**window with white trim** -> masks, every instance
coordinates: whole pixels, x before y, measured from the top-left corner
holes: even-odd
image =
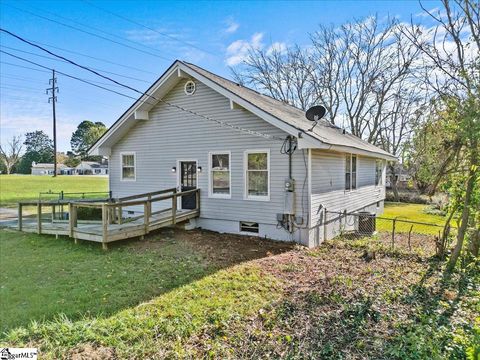
[[[136,161],[135,157],[135,153],[122,153],[121,156],[121,167],[122,165],[121,174],[121,179],[124,180],[128,180],[132,181],[136,179],[135,163]]]
[[[231,187],[230,158],[230,152],[217,152],[213,153],[210,153],[210,196],[213,197],[226,198],[230,198],[231,194]]]
[[[246,198],[256,200],[269,200],[270,191],[269,180],[269,158],[270,156],[269,151],[245,151],[245,174]]]
[[[345,158],[345,190],[353,190],[357,188],[357,156],[352,154],[347,154]]]
[[[381,160],[376,160],[375,166],[375,185],[380,186],[378,185],[382,185],[383,181],[383,161]]]

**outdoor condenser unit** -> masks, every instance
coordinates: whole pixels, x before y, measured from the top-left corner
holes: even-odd
[[[372,235],[376,232],[376,215],[375,213],[365,212],[359,212],[358,214],[357,233],[361,235],[371,236]]]

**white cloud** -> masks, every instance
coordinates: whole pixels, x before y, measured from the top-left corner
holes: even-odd
[[[227,57],[226,60],[227,65],[232,66],[236,65],[240,63],[246,59],[250,50],[259,49],[263,48],[264,44],[262,42],[264,34],[262,33],[256,33],[252,35],[251,40],[237,40],[233,42],[227,47],[226,52]]]
[[[224,31],[226,32],[224,33],[232,34],[236,32],[240,26],[238,22],[236,22],[232,17],[228,17],[224,22],[227,27]]]

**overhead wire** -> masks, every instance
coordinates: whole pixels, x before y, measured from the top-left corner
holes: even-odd
[[[19,8],[10,4],[3,4],[9,7],[13,8],[17,10],[31,15],[32,16],[46,20],[83,33],[117,44],[121,46],[129,48],[143,53],[149,55],[171,62],[172,59],[141,49],[135,47],[106,37],[92,32],[90,31],[79,28],[45,16],[37,14],[27,10]],[[132,42],[148,48],[152,48],[150,47],[121,37],[120,38],[124,41]],[[97,29],[83,24],[81,25],[92,29],[105,33],[103,30]],[[107,33],[111,36],[118,37],[118,35]],[[156,52],[160,50],[153,48]],[[70,19],[70,21],[76,21]]]
[[[217,57],[219,55],[204,49],[196,45],[184,40],[176,38],[176,37],[143,24],[109,10],[92,3],[92,2],[85,0],[81,0],[85,3],[93,7],[111,15],[133,24],[144,28],[160,35],[168,38],[172,40],[183,44],[209,54],[213,55]]]
[[[56,61],[65,62],[66,64],[66,61],[62,59],[58,59],[53,57],[43,55],[15,48],[3,45],[0,44],[0,48],[2,47],[11,50],[31,55]],[[105,70],[92,67],[93,70],[100,71],[104,73],[106,73],[118,76],[137,81],[146,83],[150,83],[150,82],[146,80],[133,77],[112,72]]]
[[[8,34],[23,42],[40,49],[56,57],[64,59],[71,64],[83,69],[134,92],[141,94],[141,97],[138,99],[122,93],[96,85],[96,86],[118,94],[122,96],[131,98],[136,100],[153,106],[154,104],[150,103],[145,99],[141,98],[145,96],[154,100],[157,102],[162,102],[169,106],[202,118],[209,121],[214,122],[222,126],[230,128],[237,131],[264,138],[273,140],[284,141],[286,138],[263,133],[253,130],[243,128],[237,125],[231,124],[227,122],[209,117],[178,105],[161,99],[132,87],[132,86],[124,84],[105,75],[101,74],[94,70],[93,70],[86,66],[77,63],[60,55],[58,55],[51,51],[33,43],[5,29],[0,28],[0,31]],[[1,52],[44,68],[48,69],[49,68],[26,59],[20,57],[4,51],[5,50],[0,50]],[[73,76],[57,71],[58,73],[84,82],[88,82]]]

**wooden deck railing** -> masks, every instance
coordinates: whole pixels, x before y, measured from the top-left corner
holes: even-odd
[[[138,220],[143,218],[143,231],[140,236],[142,237],[150,232],[150,223],[152,215],[159,214],[166,212],[171,211],[171,223],[176,224],[178,215],[177,204],[177,200],[185,196],[196,194],[196,199],[195,208],[190,210],[192,212],[200,212],[200,189],[195,189],[182,192],[177,192],[176,188],[173,188],[160,191],[125,197],[117,199],[112,202],[74,202],[70,203],[70,220],[69,225],[71,237],[74,237],[78,222],[77,216],[78,212],[78,208],[98,208],[102,210],[102,245],[105,250],[109,241],[109,225],[116,223],[116,224],[121,225],[126,222]],[[123,216],[123,210],[128,207],[139,207],[143,205],[143,215],[129,218],[124,221]],[[152,212],[152,204],[154,203],[171,200],[171,207]],[[170,192],[171,194],[161,195]]]
[[[152,223],[156,221],[162,221],[162,223],[176,224],[178,219],[185,220],[185,209],[181,213],[177,208],[177,202],[184,196],[196,194],[195,208],[188,211],[190,218],[200,213],[200,188],[177,193],[176,187],[168,189],[113,199],[71,200],[39,201],[22,202],[18,203],[18,230],[22,230],[24,226],[24,207],[35,206],[36,233],[56,233],[50,229],[42,230],[42,222],[43,208],[51,207],[51,223],[63,223],[63,234],[68,235],[77,241],[77,237],[87,239],[90,230],[83,230],[79,225],[78,212],[79,208],[101,209],[101,219],[89,223],[97,224],[96,229],[101,225],[101,230],[91,234],[91,240],[102,242],[102,247],[106,250],[108,242],[112,241],[110,225],[115,225],[115,239],[122,238],[121,233],[125,230],[125,238],[137,236],[143,237],[151,231]],[[143,214],[138,216],[123,218],[123,210],[130,207],[143,207]],[[152,203],[171,201],[171,206],[152,212]],[[68,207],[68,221],[55,219],[56,214],[63,213],[63,207]],[[167,217],[153,216],[171,212]],[[143,218],[143,223],[139,226],[138,220]],[[61,205],[61,212],[55,211]],[[30,221],[30,231],[34,230]],[[130,230],[136,228],[135,233]]]

